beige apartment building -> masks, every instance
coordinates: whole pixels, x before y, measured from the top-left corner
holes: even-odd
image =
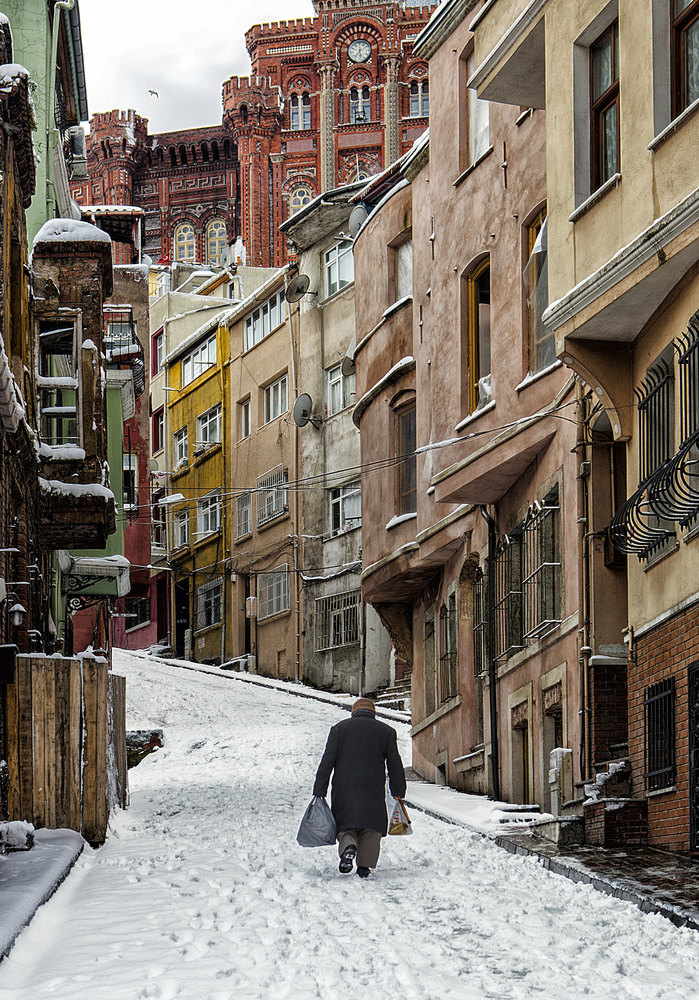
[[[499,0],[487,4],[471,24],[475,34],[475,68],[468,81],[481,98],[546,109],[550,305],[543,317],[554,338],[556,354],[586,385],[584,432],[578,454],[586,520],[583,568],[587,603],[582,617],[588,748],[595,772],[608,773],[610,762],[624,762],[622,792],[598,779],[593,803],[585,808],[588,837],[602,843],[645,842],[674,849],[699,850],[699,465],[699,279],[699,171],[696,154],[699,135],[698,0]],[[622,808],[606,809],[610,797],[619,797]]]

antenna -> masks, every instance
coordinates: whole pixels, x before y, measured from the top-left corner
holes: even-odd
[[[311,416],[312,406],[312,400],[309,394],[303,392],[297,398],[292,411],[292,418],[298,427],[302,428],[310,422],[317,430],[321,422],[321,418]]]
[[[310,283],[310,279],[308,275],[302,274],[297,274],[289,283],[285,292],[285,297],[288,303],[295,302],[301,299],[308,291]],[[316,291],[309,294],[317,295]]]
[[[356,238],[361,227],[367,218],[369,213],[366,207],[363,203],[359,203],[352,211],[350,215],[348,224],[351,237]]]

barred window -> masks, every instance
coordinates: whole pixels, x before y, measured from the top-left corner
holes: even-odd
[[[271,571],[258,574],[258,620],[262,620],[290,609],[290,589],[288,564],[283,564]]]
[[[248,492],[237,497],[236,505],[237,513],[237,537],[239,538],[251,532],[252,530],[252,510],[251,493]]]
[[[321,650],[354,644],[360,642],[360,624],[361,590],[357,590],[316,599],[315,604],[315,650]]]
[[[537,501],[530,507],[525,520],[523,534],[523,582],[525,618],[524,623],[524,639],[533,642],[561,623],[559,521],[558,486],[542,502]]]
[[[522,623],[522,537],[520,528],[498,540],[494,565],[495,581],[495,655],[497,659],[506,659],[523,648]]]
[[[645,784],[648,791],[670,787],[675,784],[675,721],[674,717],[675,687],[674,678],[669,678],[647,688],[644,701],[645,721]]]
[[[286,485],[289,477],[281,464],[257,479],[257,525],[259,526],[288,511],[288,492]]]
[[[474,652],[474,676],[483,677],[488,669],[488,597],[487,574],[487,562],[483,570],[479,570],[473,585],[473,630]]]
[[[125,630],[133,629],[150,622],[150,598],[139,598],[133,599],[129,598],[125,600]]]
[[[458,663],[457,640],[457,617],[456,592],[452,591],[449,595],[446,603],[442,604],[440,611],[440,675],[439,686],[440,702],[444,702],[458,695]]]
[[[219,577],[197,588],[197,629],[203,629],[221,622],[223,617],[223,579]]]

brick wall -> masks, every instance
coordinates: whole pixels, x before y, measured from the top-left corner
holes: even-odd
[[[629,757],[632,765],[634,798],[644,797],[645,739],[644,696],[649,686],[671,677],[675,678],[675,757],[676,779],[674,789],[648,797],[648,835],[650,844],[676,850],[689,850],[689,746],[688,667],[699,659],[699,602],[684,610],[637,640],[628,673],[629,721]]]
[[[608,847],[626,845],[643,845],[647,843],[648,831],[648,824],[646,812],[646,802],[637,800],[601,799],[584,806],[585,843]]]

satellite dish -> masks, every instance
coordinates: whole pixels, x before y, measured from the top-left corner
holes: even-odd
[[[360,229],[368,216],[368,211],[364,204],[358,204],[352,211],[349,220],[349,230],[353,240],[357,236]]]
[[[344,376],[348,377],[356,373],[356,365],[353,358],[345,355],[341,363],[341,371]]]
[[[310,283],[310,279],[308,275],[303,274],[299,274],[291,280],[285,291],[285,297],[288,302],[295,302],[301,299],[307,293]]]
[[[292,413],[292,417],[297,426],[302,427],[306,426],[309,422],[313,423],[314,427],[318,428],[320,422],[320,418],[312,418],[311,413],[313,404],[310,395],[306,393],[301,393],[298,397],[293,407]]]

